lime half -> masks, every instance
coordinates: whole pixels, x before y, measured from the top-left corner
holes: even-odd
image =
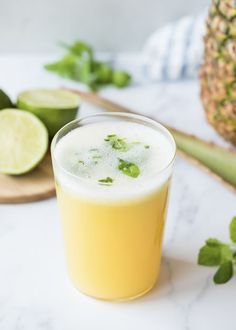
[[[32,112],[42,120],[46,126],[49,132],[49,136],[53,137],[58,130],[63,126],[69,122],[75,119],[78,110],[79,104],[79,96],[69,91],[62,90],[58,89],[36,89],[32,90],[25,91],[19,94],[17,100],[17,106],[18,108]]]
[[[13,105],[9,97],[4,91],[0,89],[0,109],[11,108],[13,107]]]
[[[0,172],[6,174],[19,175],[28,172],[36,166],[42,159],[47,151],[48,143],[48,133],[46,128],[42,122],[34,115],[25,111],[14,109],[7,109],[0,111]]]

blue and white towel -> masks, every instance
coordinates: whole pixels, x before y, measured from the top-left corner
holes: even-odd
[[[157,81],[160,80],[174,80],[186,78],[192,78],[196,77],[199,66],[201,64],[203,52],[203,38],[205,27],[204,20],[205,22],[206,12],[198,17],[187,16],[156,31],[149,37],[143,51],[144,57],[144,65],[146,78]]]

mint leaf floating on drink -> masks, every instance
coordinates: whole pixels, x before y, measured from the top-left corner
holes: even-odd
[[[233,274],[233,266],[236,262],[236,257],[235,259],[236,251],[236,247],[231,245],[232,243],[225,243],[215,238],[209,238],[205,243],[205,244],[200,250],[198,256],[198,264],[205,266],[219,266],[213,278],[214,284],[223,284],[227,282],[232,278]],[[231,221],[229,227],[229,232],[231,241],[236,244],[236,216]]]
[[[106,185],[111,185],[111,184],[113,181],[114,180],[110,177],[106,177],[106,178],[98,180],[99,184]]]
[[[125,175],[135,178],[137,178],[138,177],[140,173],[140,169],[139,168],[136,164],[126,161],[122,159],[119,159],[119,164],[118,169],[122,171]]]
[[[115,149],[121,151],[126,151],[128,150],[128,146],[124,138],[121,138],[119,137],[115,134],[111,134],[109,135],[104,139],[106,142],[110,142],[113,149]]]

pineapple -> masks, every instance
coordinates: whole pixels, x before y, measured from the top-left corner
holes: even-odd
[[[200,70],[201,96],[208,120],[225,139],[236,145],[236,0],[213,0],[209,11],[209,15],[206,22],[207,31],[204,39],[205,47],[204,60]]]

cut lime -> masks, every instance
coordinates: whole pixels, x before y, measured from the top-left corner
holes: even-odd
[[[62,90],[58,89],[37,89],[35,90],[31,90],[25,91],[19,94],[17,100],[17,106],[18,108],[32,112],[42,120],[46,126],[49,132],[49,136],[53,137],[58,130],[63,126],[69,122],[75,119],[78,110],[79,104],[79,96],[69,91]]]
[[[0,111],[0,172],[6,174],[19,175],[28,172],[36,166],[42,159],[47,151],[48,143],[48,133],[46,128],[42,122],[34,115],[30,113],[16,109],[7,109]]]
[[[14,106],[13,105],[9,97],[4,91],[0,89],[0,109],[10,108]]]

